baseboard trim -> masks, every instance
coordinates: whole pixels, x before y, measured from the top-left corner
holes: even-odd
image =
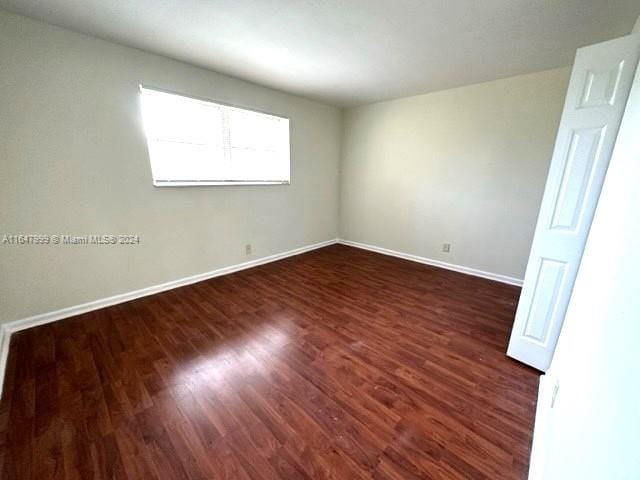
[[[211,271],[140,289],[77,305],[16,320],[0,325],[0,397],[1,399],[8,357],[10,338],[13,333],[30,328],[68,318],[92,311],[122,303],[176,288],[247,269],[304,253],[337,243],[338,239],[329,240],[264,257],[250,261],[221,268]]]
[[[9,349],[10,335],[2,325],[0,325],[0,399],[2,398],[2,394],[5,375],[7,364]]]
[[[469,267],[453,264],[411,254],[397,251],[377,246],[343,239],[338,239],[338,243],[374,252],[420,263],[438,267],[458,272],[504,283],[517,286],[522,286],[523,280],[517,278],[480,270]]]

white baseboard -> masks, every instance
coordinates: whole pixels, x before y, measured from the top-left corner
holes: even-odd
[[[376,246],[352,241],[343,239],[338,239],[338,243],[383,254],[400,258],[420,263],[438,267],[458,272],[488,279],[516,286],[522,286],[523,280],[517,278],[485,271],[432,259],[411,254],[405,253]]]
[[[2,325],[0,325],[0,399],[2,398],[2,394],[5,374],[5,370],[6,370],[9,351],[10,335]]]
[[[302,247],[250,261],[221,268],[211,271],[152,286],[73,306],[13,321],[0,325],[0,399],[1,396],[9,350],[10,337],[12,333],[85,313],[165,291],[254,267],[304,253],[337,243],[337,238]]]

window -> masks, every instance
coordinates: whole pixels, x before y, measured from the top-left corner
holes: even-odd
[[[148,88],[141,86],[141,104],[154,185],[160,186],[207,185],[285,184],[290,182],[289,119],[282,117],[224,105]]]

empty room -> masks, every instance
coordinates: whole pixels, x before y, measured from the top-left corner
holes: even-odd
[[[640,480],[640,161],[640,2],[636,0],[343,0],[0,0],[0,480],[96,479],[310,479],[455,479]]]

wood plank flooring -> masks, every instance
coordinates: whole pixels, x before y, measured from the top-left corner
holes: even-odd
[[[2,479],[408,479],[453,478],[476,479],[526,479],[539,374],[504,356],[519,288],[338,245],[25,331],[12,337],[4,394],[0,407],[0,470]]]

